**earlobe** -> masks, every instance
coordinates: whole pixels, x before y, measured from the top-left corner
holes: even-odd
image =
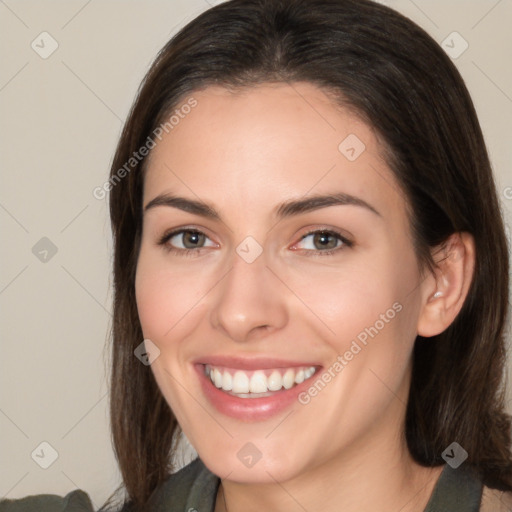
[[[418,320],[417,333],[422,336],[429,337],[439,334],[448,328],[455,319],[462,308],[466,298],[472,281],[475,264],[475,248],[473,236],[465,232],[453,234],[439,247],[432,253],[436,266],[434,274],[425,279],[422,285],[423,296],[421,310]]]

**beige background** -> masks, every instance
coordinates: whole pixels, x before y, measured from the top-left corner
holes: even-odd
[[[128,1],[30,1],[0,0],[1,64],[0,68],[1,152],[0,224],[2,233],[0,283],[2,333],[0,418],[1,446],[0,497],[14,498],[42,492],[62,495],[78,487],[86,490],[98,507],[120,481],[110,442],[107,389],[103,349],[110,321],[110,235],[106,201],[93,198],[92,190],[105,182],[114,148],[140,80],[157,52],[174,32],[210,5],[204,0]],[[512,205],[512,120],[512,73],[510,69],[512,5],[511,0],[467,1],[390,0],[386,3],[415,20],[440,43],[455,30],[470,44],[455,61],[474,99],[488,145],[506,218],[510,224]],[[51,455],[51,449],[39,444],[46,440],[59,455],[49,469],[42,469],[31,456],[40,461]],[[31,46],[32,41],[39,52],[51,50],[51,39],[39,35],[46,30],[58,43],[57,51],[44,60]],[[47,237],[58,250],[53,256],[48,247],[40,238]],[[455,39],[454,49],[461,49],[462,40]]]

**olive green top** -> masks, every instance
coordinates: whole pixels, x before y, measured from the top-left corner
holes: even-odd
[[[177,472],[169,476],[155,491],[151,496],[148,509],[152,512],[214,512],[217,491],[221,480],[208,470],[200,459],[196,459]],[[449,465],[445,465],[424,512],[479,512],[482,495],[483,485],[465,465],[453,470]],[[62,497],[54,495],[38,495],[12,500],[0,500],[0,512],[95,512],[88,494],[81,490],[75,490]]]

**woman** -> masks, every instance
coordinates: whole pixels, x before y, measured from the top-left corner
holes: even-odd
[[[122,510],[274,511],[481,511],[512,510],[511,423],[505,411],[502,381],[505,359],[504,330],[508,298],[508,259],[506,239],[487,153],[473,105],[458,71],[439,46],[420,27],[387,7],[365,0],[231,0],[203,13],[178,33],[160,53],[144,81],[121,136],[109,180],[111,217],[114,237],[114,307],[111,406],[113,442],[128,496]],[[181,430],[200,456],[176,473],[176,449]],[[86,493],[78,491],[59,500],[66,510],[91,509]],[[15,501],[0,510],[21,510]]]

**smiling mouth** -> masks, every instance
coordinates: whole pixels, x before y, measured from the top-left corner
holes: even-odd
[[[204,367],[204,373],[211,381],[215,387],[229,395],[241,398],[259,398],[273,395],[277,392],[290,389],[310,378],[317,372],[318,368],[314,366],[266,369],[251,371],[222,367],[206,364]]]

